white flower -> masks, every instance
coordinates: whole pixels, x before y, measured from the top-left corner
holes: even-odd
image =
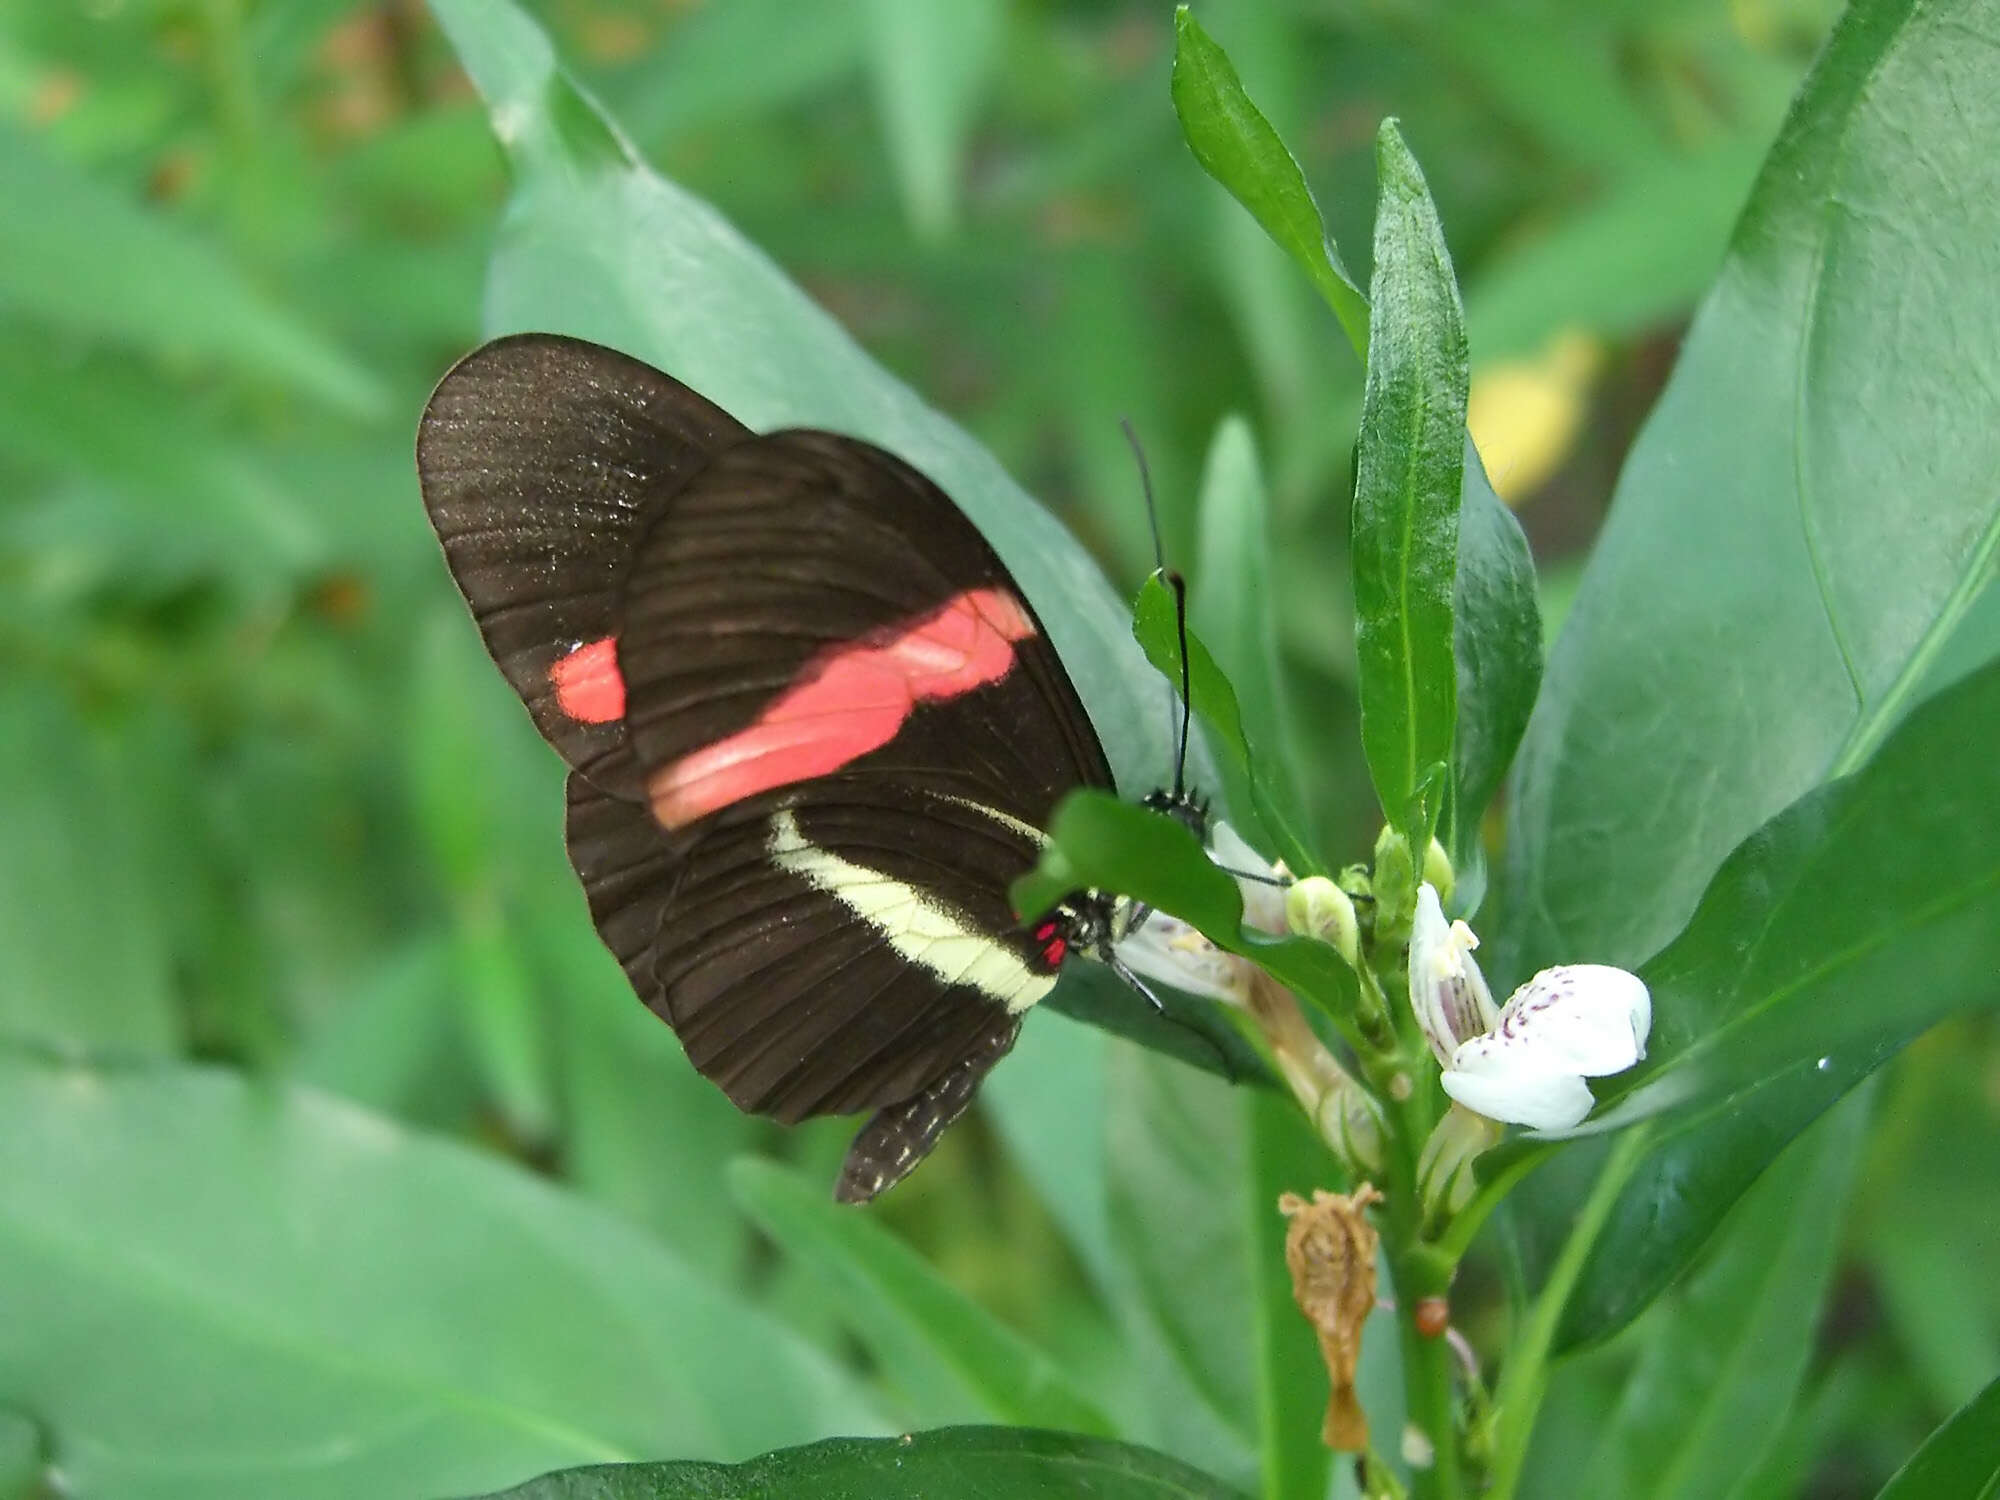
[[[1622,1072],[1643,1058],[1651,1019],[1650,993],[1639,977],[1616,967],[1591,964],[1559,966],[1539,972],[1494,1013],[1490,993],[1469,951],[1478,941],[1462,921],[1446,926],[1435,892],[1426,884],[1420,889],[1410,951],[1411,998],[1420,1023],[1443,1067],[1442,1085],[1450,1098],[1485,1117],[1540,1129],[1565,1129],[1580,1123],[1595,1103],[1585,1079]]]
[[[1419,886],[1409,945],[1409,992],[1415,1014],[1440,1065],[1449,1069],[1459,1045],[1492,1029],[1500,1015],[1477,963],[1471,955],[1479,940],[1464,921],[1446,923],[1438,893],[1428,881]]]
[[[1158,910],[1149,913],[1139,927],[1117,942],[1114,951],[1121,962],[1142,977],[1172,986],[1186,993],[1239,1006],[1246,1004],[1253,967],[1250,961],[1220,949],[1189,924]]]

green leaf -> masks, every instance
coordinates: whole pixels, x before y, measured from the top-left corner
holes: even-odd
[[[545,35],[514,5],[483,0],[436,0],[432,7],[486,103],[515,172],[516,192],[495,252],[487,305],[490,332],[546,328],[613,344],[668,370],[759,431],[797,424],[859,435],[901,455],[941,485],[979,526],[1028,595],[1089,711],[1122,785],[1158,785],[1174,753],[1155,689],[1129,634],[1129,615],[1095,566],[1055,520],[1020,489],[976,442],[870,359],[850,336],[709,205],[645,167],[559,69]]]
[[[1454,640],[1456,664],[1455,772],[1439,835],[1458,872],[1454,906],[1469,911],[1477,908],[1484,884],[1484,858],[1479,836],[1483,814],[1499,789],[1530,719],[1543,672],[1542,626],[1535,566],[1519,523],[1490,487],[1477,453],[1468,440],[1460,514],[1454,599]]]
[[[1492,489],[1468,439],[1465,443],[1454,599],[1458,744],[1455,783],[1447,787],[1442,837],[1460,873],[1461,903],[1475,906],[1485,884],[1478,834],[1481,815],[1509,766],[1539,688],[1542,665],[1540,616],[1534,568],[1520,526]],[[1358,355],[1368,358],[1370,307],[1342,267],[1295,160],[1243,90],[1227,57],[1183,6],[1176,12],[1175,104],[1196,159],[1250,210],[1272,240],[1295,259],[1333,307]]]
[[[70,684],[24,675],[0,695],[0,911],[0,1036],[66,1050],[140,1054],[170,1052],[179,1045],[182,1027],[170,981],[170,955],[155,893],[145,885],[134,823],[150,814],[114,778],[103,748],[66,701]]]
[[[1272,126],[1247,95],[1226,53],[1209,37],[1184,4],[1175,11],[1175,52],[1171,85],[1172,98],[1187,143],[1203,169],[1234,196],[1307,275],[1343,327],[1357,354],[1365,355],[1368,345],[1369,305],[1342,264],[1300,167]]]
[[[2000,1491],[2000,1378],[1996,1378],[1933,1433],[1879,1493],[1877,1500],[1989,1500]]]
[[[1001,34],[1004,16],[996,0],[966,0],[944,7],[927,0],[867,0],[869,59],[878,107],[907,214],[920,236],[941,238],[954,226],[966,143]]]
[[[1100,1029],[1064,1018],[1055,1021],[1029,1018],[1004,1068],[997,1068],[980,1087],[980,1105],[1005,1141],[1014,1164],[1031,1183],[1102,1291],[1110,1291],[1119,1277],[1111,1251],[1106,1204],[1110,1169],[1105,1138],[1106,1070],[1113,1043]]]
[[[1249,806],[1267,837],[1291,870],[1300,875],[1320,872],[1323,867],[1295,833],[1270,786],[1263,760],[1253,750],[1233,686],[1189,625],[1187,629],[1189,688],[1195,714],[1212,734],[1230,785],[1245,787]],[[1177,687],[1181,679],[1179,606],[1170,587],[1156,574],[1142,586],[1134,611],[1134,634],[1157,671]]]
[[[1848,10],[1805,85],[1739,222],[1719,280],[1688,333],[1675,375],[1634,450],[1561,638],[1513,783],[1503,905],[1517,925],[1495,944],[1500,971],[1517,976],[1554,960],[1640,961],[1678,931],[1723,856],[1768,817],[1822,781],[1859,767],[1909,706],[1991,570],[2000,535],[2000,435],[1985,397],[2000,346],[2000,207],[1983,142],[2000,130],[2000,63],[1963,38],[2000,30],[2000,5],[1983,0],[1943,13],[1902,0],[1866,0]]]
[[[213,1070],[181,1068],[113,1075],[0,1057],[0,1177],[9,1187],[0,1218],[0,1280],[13,1291],[0,1335],[0,1403],[36,1413],[76,1492],[157,1496],[451,1494],[491,1488],[555,1466],[678,1451],[738,1458],[833,1427],[867,1431],[876,1421],[847,1391],[848,1379],[725,1290],[696,1276],[645,1234],[507,1164],[402,1131],[379,1117],[309,1092],[257,1087]]]
[[[1189,620],[1200,622],[1203,640],[1211,649],[1220,690],[1232,690],[1241,711],[1241,759],[1251,766],[1274,813],[1288,830],[1302,826],[1290,759],[1292,739],[1283,693],[1276,624],[1276,603],[1270,577],[1268,500],[1252,431],[1242,417],[1230,416],[1217,426],[1205,461],[1199,495],[1198,569],[1190,582]],[[1226,707],[1196,691],[1196,708],[1223,742],[1221,768],[1230,790],[1230,808],[1251,807],[1256,798],[1231,754],[1232,740],[1214,721],[1227,715]],[[1163,662],[1155,644],[1142,633],[1140,642],[1163,677],[1178,685],[1178,640],[1173,640],[1173,658]],[[1263,758],[1252,760],[1248,747],[1253,742],[1265,747]]]
[[[1288,1221],[1276,1206],[1287,1192],[1309,1200],[1314,1189],[1332,1184],[1338,1169],[1326,1146],[1308,1129],[1294,1100],[1273,1091],[1242,1091],[1247,1168],[1243,1183],[1252,1287],[1251,1314],[1255,1363],[1255,1415],[1263,1493],[1273,1500],[1326,1495],[1334,1456],[1321,1439],[1328,1375],[1316,1335],[1297,1305],[1285,1256]],[[1372,1356],[1366,1379],[1371,1419],[1388,1431],[1394,1415],[1382,1408],[1383,1372],[1396,1363],[1382,1355],[1396,1346],[1392,1319],[1376,1317],[1363,1333],[1363,1350]]]
[[[767,1124],[738,1110],[722,1091],[692,1067],[670,1027],[644,1006],[587,919],[582,900],[565,870],[533,918],[523,923],[527,952],[541,983],[557,1044],[555,1061],[564,1177],[578,1190],[649,1229],[697,1270],[726,1285],[741,1272],[750,1231],[740,1215],[729,1211],[728,1164],[767,1132]]]
[[[848,1329],[874,1353],[888,1379],[905,1393],[921,1415],[958,1396],[988,1417],[1022,1426],[1048,1426],[1108,1437],[1116,1428],[1098,1405],[1046,1354],[1032,1346],[939,1276],[930,1264],[863,1212],[835,1203],[820,1185],[807,1185],[798,1174],[762,1160],[740,1159],[728,1173],[737,1200],[766,1233],[807,1268],[823,1288],[835,1290]]]
[[[166,360],[193,359],[220,364],[248,376],[274,379],[351,415],[373,415],[385,404],[385,392],[372,375],[253,286],[241,272],[185,228],[110,191],[27,132],[0,126],[0,201],[34,207],[0,216],[0,306],[66,331],[109,340]]]
[[[1117,1168],[1109,1184],[1110,1227],[1119,1263],[1118,1304],[1128,1328],[1141,1411],[1139,1429],[1187,1459],[1245,1484],[1257,1478],[1260,1454],[1255,1326],[1243,1313],[1255,1306],[1251,1225],[1243,1195],[1252,1178],[1240,1091],[1188,1075],[1132,1049],[1115,1049],[1108,1077],[1107,1149]]]
[[[1328,944],[1305,938],[1273,936],[1242,926],[1242,899],[1236,881],[1211,862],[1191,832],[1177,821],[1105,794],[1084,790],[1064,798],[1051,822],[1050,842],[1037,869],[1015,882],[1011,895],[1017,910],[1035,914],[1076,889],[1093,888],[1117,892],[1189,923],[1224,950],[1252,958],[1282,984],[1317,1003],[1335,1017],[1351,1017],[1359,994],[1354,972]]]
[[[1615,1495],[1624,1500],[1706,1500],[1728,1493],[1778,1432],[1804,1377],[1840,1241],[1828,1228],[1839,1221],[1871,1117],[1868,1099],[1857,1097],[1785,1153],[1735,1209],[1711,1256],[1660,1312],[1613,1415],[1602,1430],[1595,1463],[1573,1493]]]
[[[1454,609],[1468,375],[1462,313],[1442,230],[1419,169],[1391,122],[1385,122],[1377,139],[1379,193],[1368,366],[1357,465],[1352,534],[1362,739],[1384,813],[1421,859],[1444,799],[1424,796],[1427,778],[1452,759],[1456,692]]]
[[[869,1496],[871,1500],[932,1500],[945,1496],[977,1496],[984,1500],[1034,1500],[1054,1494],[1087,1494],[1107,1500],[1241,1500],[1240,1492],[1186,1465],[1131,1445],[1063,1433],[967,1426],[880,1440],[840,1438],[775,1453],[732,1467],[701,1463],[661,1463],[589,1468],[549,1475],[486,1500],[779,1500],[783,1497]]]
[[[1618,1101],[1580,1129],[1594,1134],[1641,1122],[1651,1135],[1570,1302],[1560,1341],[1569,1345],[1598,1338],[1626,1322],[1690,1262],[1732,1204],[1793,1136],[1918,1034],[1954,1010],[1999,1001],[1992,978],[2000,963],[2000,768],[1990,751],[1990,730],[2000,719],[2000,663],[1994,663],[1917,709],[1862,773],[1823,788],[1774,819],[1729,857],[1682,936],[1641,971],[1653,992],[1654,1027],[1648,1064],[1607,1091]],[[1533,1218],[1552,1233],[1568,1223],[1561,1204],[1575,1188],[1565,1172],[1566,1191],[1538,1204]]]

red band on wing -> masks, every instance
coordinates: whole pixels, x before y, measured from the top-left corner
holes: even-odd
[[[674,830],[756,793],[830,773],[891,741],[919,701],[952,698],[1004,678],[1014,665],[1013,642],[1035,635],[1035,624],[1020,601],[1000,588],[968,589],[895,635],[845,646],[816,660],[796,684],[768,705],[753,725],[659,770],[648,781],[652,810],[660,824]]]
[[[562,713],[575,722],[593,724],[621,721],[625,713],[625,688],[617,661],[615,638],[606,637],[579,646],[552,664],[549,674]]]

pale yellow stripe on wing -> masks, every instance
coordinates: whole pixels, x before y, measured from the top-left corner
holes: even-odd
[[[775,863],[841,902],[877,930],[897,953],[947,983],[971,985],[1004,1004],[1009,1013],[1022,1013],[1054,988],[1055,976],[1034,971],[1015,951],[968,926],[918,888],[846,859],[806,841],[790,808],[773,814],[768,849]]]

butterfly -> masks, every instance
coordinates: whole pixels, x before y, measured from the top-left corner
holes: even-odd
[[[673,1028],[695,1067],[743,1110],[792,1123],[817,1115],[870,1113],[844,1161],[834,1196],[864,1203],[907,1175],[962,1112],[1072,953],[1106,959],[1144,912],[1119,898],[1081,890],[1032,924],[1017,921],[1007,890],[1039,857],[1050,812],[1075,787],[1113,788],[1107,757],[1040,619],[989,543],[935,483],[891,453],[853,437],[802,428],[757,434],[674,378],[611,348],[552,334],[518,334],[484,344],[444,375],[421,418],[416,457],[426,511],[490,654],[568,770],[566,844],[596,928],[643,1002]],[[1153,801],[1200,831],[1205,810],[1177,790]]]

